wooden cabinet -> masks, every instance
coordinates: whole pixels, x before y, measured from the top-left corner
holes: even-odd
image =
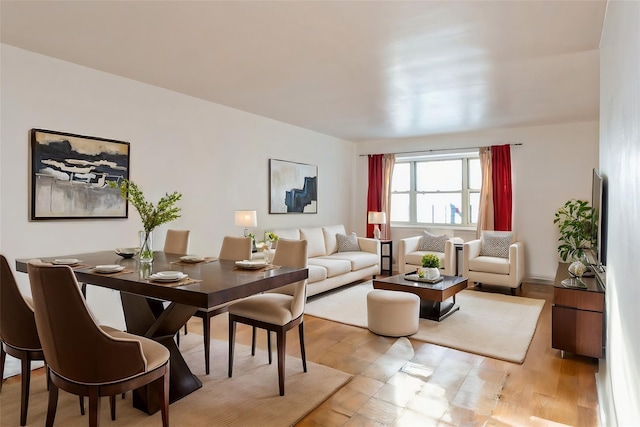
[[[554,294],[552,310],[552,347],[561,350],[563,357],[565,351],[580,355],[598,358],[604,357],[604,330],[605,292],[599,280],[595,277],[582,279],[588,288],[567,288],[562,285],[562,280],[569,277],[567,263],[559,263],[554,283]]]

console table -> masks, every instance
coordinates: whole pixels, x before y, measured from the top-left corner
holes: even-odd
[[[604,337],[605,329],[604,325],[605,291],[599,280],[595,277],[583,277],[582,282],[586,284],[586,288],[564,287],[561,282],[570,276],[568,272],[569,263],[559,263],[554,282],[554,292],[552,310],[552,348],[561,350],[561,358],[567,352],[590,357],[599,358],[603,357],[605,341]]]

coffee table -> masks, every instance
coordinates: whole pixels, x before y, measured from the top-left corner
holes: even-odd
[[[455,295],[468,287],[468,279],[464,277],[454,276],[442,276],[443,280],[434,284],[423,282],[418,282],[407,280],[402,273],[395,276],[373,280],[373,288],[378,289],[408,292],[416,294],[420,297],[420,317],[437,321],[441,321],[461,308],[455,304]],[[452,301],[448,301],[451,297]]]

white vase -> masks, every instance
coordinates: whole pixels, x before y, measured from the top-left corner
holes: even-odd
[[[435,280],[439,278],[440,276],[440,272],[438,268],[425,268],[425,278],[429,279],[430,280]]]

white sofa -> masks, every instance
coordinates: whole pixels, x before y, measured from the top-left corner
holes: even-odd
[[[400,239],[398,246],[398,269],[401,274],[414,272],[417,268],[422,266],[422,257],[426,254],[433,254],[439,257],[440,261],[440,268],[441,274],[452,276],[456,274],[457,269],[456,267],[457,257],[455,243],[463,243],[463,240],[459,238],[451,238],[445,242],[445,252],[423,251],[419,250],[422,235],[408,238]]]
[[[347,234],[343,225],[334,226],[272,230],[279,238],[299,240],[303,239],[307,240],[308,264],[309,274],[307,292],[307,296],[311,296],[363,279],[380,274],[380,242],[374,239],[358,237],[358,244],[361,251],[339,252],[336,234]]]

